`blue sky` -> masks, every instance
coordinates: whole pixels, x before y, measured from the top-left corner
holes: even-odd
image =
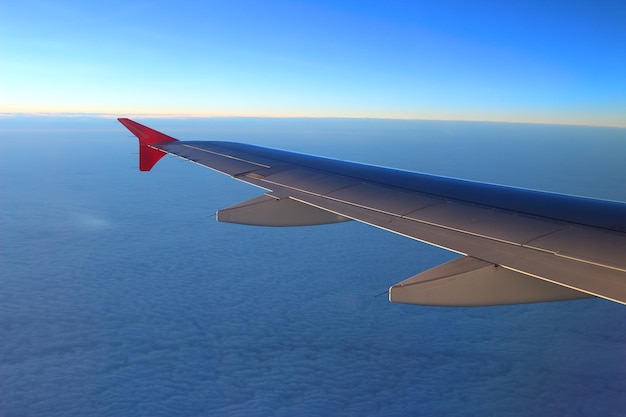
[[[365,117],[509,121],[602,125],[626,127],[626,4],[618,1],[493,2],[311,1],[251,1],[121,2],[35,1],[3,2],[0,9],[0,112],[101,113],[120,115],[197,115]]]

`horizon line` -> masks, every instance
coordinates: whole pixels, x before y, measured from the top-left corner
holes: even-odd
[[[502,119],[466,118],[443,117],[441,118],[389,116],[322,116],[300,115],[232,114],[198,113],[133,113],[83,112],[40,112],[0,111],[0,118],[32,116],[37,117],[51,117],[70,118],[87,117],[116,119],[121,117],[126,118],[171,119],[193,119],[230,118],[285,119],[328,119],[377,120],[422,121],[434,121],[492,123],[523,124],[552,125],[569,126],[614,128],[621,129],[626,128],[626,124],[606,124],[580,123],[560,121],[537,121]]]

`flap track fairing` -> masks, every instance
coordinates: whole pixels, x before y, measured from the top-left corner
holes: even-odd
[[[263,195],[218,211],[216,216],[218,221],[223,222],[262,226],[303,226],[327,224],[349,221],[350,219],[289,198],[277,198],[267,195]]]

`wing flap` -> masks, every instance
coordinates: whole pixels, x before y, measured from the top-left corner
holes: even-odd
[[[270,175],[264,174],[264,181],[270,184],[274,184],[298,190],[305,191],[320,195],[325,194],[354,185],[359,183],[351,178],[320,172],[316,170],[304,168],[293,168],[295,169],[285,170]]]
[[[404,215],[429,206],[444,203],[444,199],[419,194],[368,183],[359,183],[359,184],[343,188],[326,194],[327,197],[340,201],[347,202],[357,205],[396,215]]]
[[[478,235],[493,239],[500,240],[520,245],[531,240],[567,227],[554,221],[533,218],[508,212],[499,212],[493,208],[483,207],[455,201],[447,201],[445,204],[427,207],[408,214],[406,218]]]
[[[549,251],[561,256],[568,257],[594,263],[598,263],[622,270],[626,273],[626,235],[610,231],[587,228],[580,226],[574,226],[555,233],[549,234],[540,237],[528,243],[527,246],[537,249]]]

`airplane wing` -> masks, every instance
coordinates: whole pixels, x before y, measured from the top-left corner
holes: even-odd
[[[163,155],[172,154],[266,190],[260,197],[217,211],[218,221],[267,226],[290,226],[323,224],[355,220],[456,252],[464,256],[409,278],[389,288],[389,301],[414,304],[456,306],[478,306],[563,300],[597,296],[626,305],[626,203],[550,193],[444,177],[362,164],[240,143],[212,141],[180,141],[128,119],[120,117],[120,122],[139,138],[141,171],[149,171]]]

